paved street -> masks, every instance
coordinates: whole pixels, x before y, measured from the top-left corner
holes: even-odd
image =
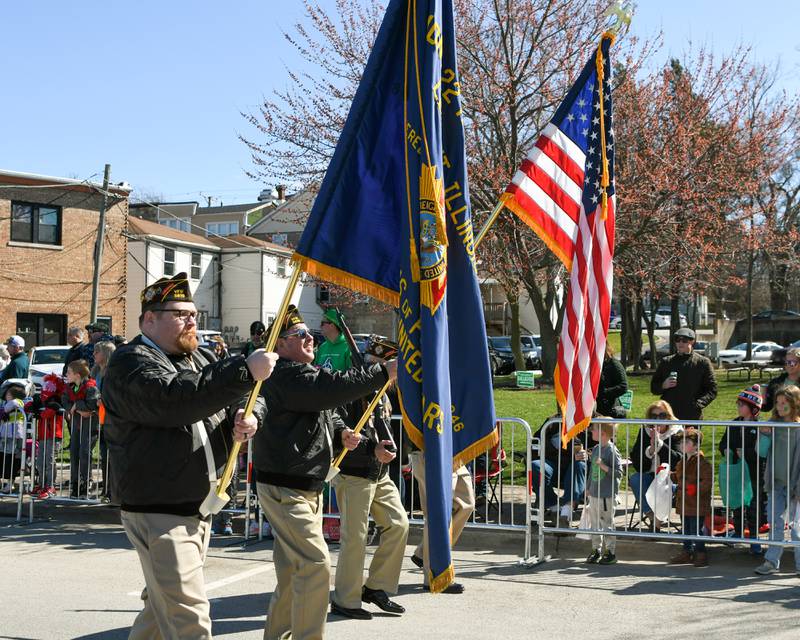
[[[710,568],[668,567],[664,561],[675,545],[620,543],[618,552],[623,562],[615,566],[589,568],[579,562],[586,554],[587,542],[562,539],[555,560],[533,569],[516,565],[523,546],[520,537],[499,534],[469,533],[455,554],[458,577],[468,588],[462,596],[432,596],[420,591],[421,573],[407,560],[401,579],[401,592],[396,599],[409,610],[401,619],[379,613],[370,623],[329,617],[328,639],[361,638],[395,639],[422,638],[573,638],[590,634],[592,638],[746,638],[797,638],[800,615],[800,578],[793,572],[765,579],[752,574],[756,561],[739,550],[713,547]],[[17,527],[9,518],[0,519],[0,585],[3,595],[0,610],[0,638],[29,639],[95,638],[122,639],[140,607],[139,593],[143,583],[137,560],[112,510],[74,509],[49,510],[54,519]],[[261,639],[266,605],[275,581],[269,541],[242,548],[240,538],[214,538],[205,570],[216,638]],[[784,569],[793,568],[787,553]],[[337,549],[331,548],[335,568]],[[555,544],[547,549],[555,554]]]

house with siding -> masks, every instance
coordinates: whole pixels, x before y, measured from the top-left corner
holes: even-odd
[[[129,223],[129,272],[130,282],[128,300],[129,313],[138,313],[140,306],[138,295],[143,288],[161,277],[185,271],[190,275],[190,284],[198,311],[198,328],[220,330],[230,346],[239,346],[249,339],[249,325],[257,319],[267,324],[275,317],[290,276],[288,272],[291,250],[259,239],[241,235],[206,238],[197,234],[176,230],[148,220],[131,217]],[[323,311],[316,302],[316,288],[299,283],[292,299],[311,326],[318,327]]]

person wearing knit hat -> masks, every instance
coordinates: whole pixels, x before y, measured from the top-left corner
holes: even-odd
[[[765,437],[759,437],[758,430],[755,426],[746,426],[730,425],[725,431],[718,445],[722,457],[720,465],[727,465],[725,469],[728,479],[725,485],[732,485],[746,497],[748,483],[753,497],[746,505],[731,505],[731,509],[736,536],[743,537],[745,527],[749,530],[750,538],[757,538],[759,527],[766,522],[766,493],[762,489],[765,467],[765,459],[759,457],[758,450],[759,441]],[[739,393],[736,401],[737,413],[736,421],[752,422],[757,421],[763,402],[761,385],[754,384]],[[754,542],[749,551],[754,555],[760,555],[762,551],[760,544]],[[729,494],[728,498],[729,506],[733,496]],[[737,466],[743,459],[746,464]]]
[[[345,371],[352,368],[352,355],[349,344],[343,334],[342,329],[341,316],[336,308],[328,308],[325,313],[321,322],[321,330],[326,339],[316,350],[314,364],[329,371]]]

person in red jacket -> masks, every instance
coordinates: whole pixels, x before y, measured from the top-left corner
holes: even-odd
[[[55,495],[55,454],[60,450],[63,433],[63,412],[61,408],[60,399],[65,390],[64,380],[52,372],[44,377],[38,403],[39,407],[36,435],[37,444],[36,451],[35,468],[38,473],[39,482],[32,492],[38,499],[43,500]]]
[[[66,390],[62,395],[62,404],[69,418],[70,430],[70,498],[88,497],[92,460],[91,453],[99,434],[99,422],[98,413],[100,394],[95,382],[89,375],[90,369],[86,360],[75,360],[68,365]]]

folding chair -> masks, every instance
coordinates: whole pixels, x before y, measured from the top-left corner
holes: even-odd
[[[497,490],[501,477],[502,472],[506,459],[506,453],[499,443],[483,455],[476,460],[476,469],[474,475],[475,485],[485,483],[487,490],[487,504],[490,509],[494,509],[499,515],[500,503],[497,494]]]

